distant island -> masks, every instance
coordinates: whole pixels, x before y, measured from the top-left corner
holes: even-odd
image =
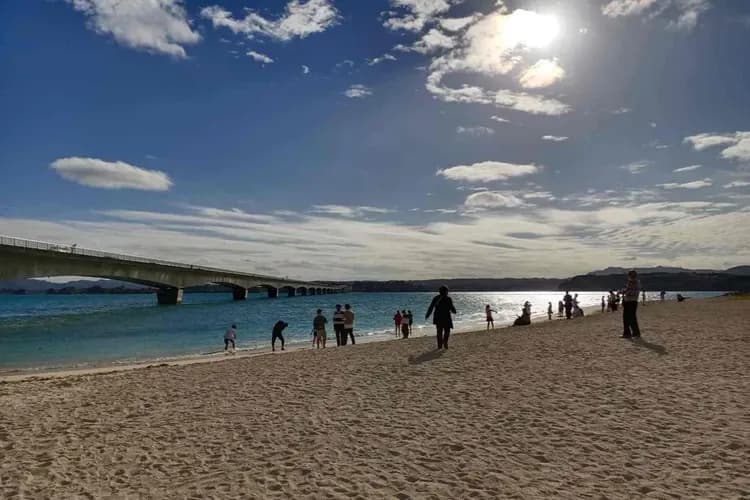
[[[483,278],[373,281],[368,280],[325,282],[331,285],[350,285],[353,292],[433,292],[444,283],[453,291],[462,292],[559,290],[592,291],[619,289],[624,285],[624,275],[628,269],[621,267],[611,267],[564,279],[552,278]],[[694,291],[729,291],[750,292],[750,266],[739,266],[724,270],[712,270],[706,269],[694,270],[675,267],[659,267],[637,268],[643,289],[652,291],[667,290]],[[111,280],[81,280],[64,283],[57,283],[34,279],[23,279],[9,282],[0,282],[0,294],[126,294],[155,293],[154,288]],[[225,293],[231,290],[222,285],[208,284],[184,289],[186,293],[208,292]]]

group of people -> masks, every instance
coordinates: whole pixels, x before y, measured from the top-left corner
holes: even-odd
[[[570,292],[566,291],[562,300],[558,302],[558,317],[564,317],[567,319],[578,317],[582,317],[585,315],[583,310],[580,306],[578,298],[578,294],[571,296]],[[551,320],[551,303],[548,309],[548,314]]]
[[[354,320],[355,316],[350,304],[345,304],[342,311],[342,305],[336,304],[333,316],[333,327],[337,346],[345,346],[350,338],[352,346],[356,343],[354,333]],[[312,338],[313,347],[321,348],[325,348],[327,339],[326,325],[328,321],[323,314],[322,309],[318,309],[313,321]]]
[[[408,338],[412,331],[413,321],[413,315],[411,310],[397,310],[393,318],[395,326],[395,336],[404,339]]]

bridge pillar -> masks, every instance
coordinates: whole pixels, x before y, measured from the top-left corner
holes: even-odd
[[[307,289],[305,288],[299,288],[298,291],[299,295],[304,296],[308,295],[307,294]]]
[[[233,295],[233,300],[238,301],[246,300],[248,295],[248,290],[245,288],[234,288],[232,289]]]
[[[295,289],[289,289],[288,292],[288,297],[293,297],[297,294],[296,293]]]
[[[314,288],[310,288],[308,291],[308,295],[316,295],[316,290]]]
[[[159,305],[174,305],[181,304],[183,300],[183,288],[169,288],[167,289],[158,289],[156,293],[157,293],[157,301]]]
[[[278,297],[278,289],[276,288],[269,288],[268,291],[268,297],[270,298],[274,298]]]

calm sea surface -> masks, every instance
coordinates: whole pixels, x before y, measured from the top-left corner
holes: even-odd
[[[415,317],[414,335],[433,334],[432,326],[423,319],[433,293],[357,293],[270,299],[260,294],[251,294],[247,301],[233,302],[230,293],[186,294],[184,304],[177,306],[157,306],[155,295],[0,295],[0,372],[93,366],[97,365],[171,359],[189,356],[214,354],[223,348],[223,333],[232,322],[238,325],[238,349],[265,349],[269,347],[271,327],[279,318],[290,323],[284,334],[289,344],[305,345],[309,342],[312,320],[317,308],[322,308],[330,323],[335,304],[351,303],[356,315],[355,333],[363,340],[381,340],[393,338],[393,316],[397,309],[410,309]],[[458,313],[455,317],[457,331],[484,327],[484,306],[489,303],[497,312],[495,316],[496,326],[508,324],[519,314],[523,303],[528,300],[532,303],[534,316],[545,314],[548,302],[552,302],[556,313],[562,292],[491,292],[451,293]],[[581,292],[578,299],[583,307],[599,305],[603,292]],[[721,292],[684,292],[688,297],[718,296]],[[336,343],[329,331],[329,345]],[[676,293],[669,292],[668,299]]]

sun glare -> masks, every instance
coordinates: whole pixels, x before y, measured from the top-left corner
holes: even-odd
[[[543,48],[549,45],[558,35],[560,31],[560,26],[556,17],[552,15],[544,15],[538,14],[532,11],[520,10],[516,10],[510,17],[507,23],[504,27],[509,42],[513,45],[524,45],[531,48]]]

